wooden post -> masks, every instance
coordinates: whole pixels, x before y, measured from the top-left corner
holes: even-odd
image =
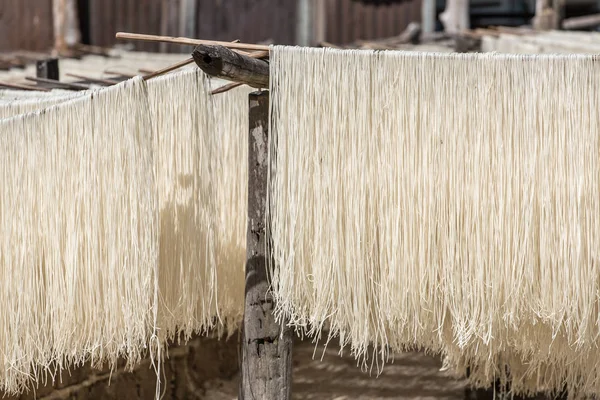
[[[445,10],[440,14],[439,18],[444,27],[444,31],[449,34],[455,34],[463,32],[465,30],[469,29],[470,25],[470,19],[469,0],[447,0]]]
[[[59,80],[59,66],[57,57],[48,59],[40,60],[36,62],[36,77],[39,78],[50,79],[55,80]]]
[[[239,399],[244,400],[285,400],[290,398],[292,370],[292,333],[289,327],[276,323],[273,315],[274,301],[268,290],[269,284],[267,279],[266,224],[265,213],[266,207],[269,137],[269,91],[252,92],[249,97],[248,209],[245,305],[241,342],[242,366]]]
[[[61,53],[65,52],[69,46],[72,46],[81,41],[81,34],[79,30],[79,23],[77,13],[77,4],[76,0],[53,0],[54,41],[54,50]]]
[[[320,0],[311,0],[314,2],[313,9],[313,41],[312,45],[319,44],[327,40],[326,34],[327,20],[327,12],[326,1]]]
[[[310,0],[298,0],[296,3],[296,45],[303,46],[309,46],[310,44],[311,17],[310,6]]]
[[[421,11],[422,19],[421,24],[423,33],[428,34],[435,32],[436,14],[436,0],[422,0],[421,7]]]
[[[179,35],[185,37],[196,37],[197,2],[197,0],[182,0],[180,4],[179,27]]]
[[[536,30],[548,30],[557,29],[561,26],[563,10],[563,0],[536,0],[536,7],[535,16],[533,19],[533,25]]]

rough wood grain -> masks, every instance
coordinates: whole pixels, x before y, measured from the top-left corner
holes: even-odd
[[[256,88],[268,88],[269,84],[269,66],[267,62],[238,53],[222,46],[199,45],[194,50],[192,54],[195,62],[203,71],[209,75],[233,81],[244,83]]]
[[[285,400],[290,398],[292,370],[292,331],[287,327],[276,323],[273,315],[274,301],[268,290],[266,263],[266,224],[265,220],[267,185],[269,137],[268,127],[269,111],[269,92],[254,92],[249,95],[249,147],[248,164],[249,168],[248,187],[248,211],[245,307],[241,345],[242,361],[242,375],[239,398],[243,400],[257,400],[270,399]]]

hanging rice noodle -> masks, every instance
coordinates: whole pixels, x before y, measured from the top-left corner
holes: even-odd
[[[9,393],[21,392],[32,380],[43,383],[62,369],[89,361],[94,365],[115,364],[118,357],[124,357],[130,366],[136,365],[144,354],[155,331],[157,303],[155,297],[158,252],[153,137],[145,84],[140,78],[34,113],[0,121],[0,179],[3,189],[0,199],[0,281],[3,285],[0,295],[3,310],[0,321],[0,386]]]
[[[167,75],[147,82],[154,126],[156,133],[157,175],[160,221],[160,310],[159,325],[168,339],[182,334],[186,340],[194,333],[215,329],[233,332],[240,322],[243,309],[245,246],[245,208],[246,166],[244,156],[247,152],[245,145],[247,118],[247,91],[240,90],[212,99],[208,77],[197,69]]]
[[[23,358],[18,360],[7,351],[6,368],[0,371],[0,383],[8,392],[19,393],[32,382],[45,383],[48,376],[53,380],[66,368],[91,360],[95,366],[124,357],[132,367],[146,354],[149,344],[153,361],[159,366],[168,340],[187,340],[195,333],[233,333],[239,325],[243,311],[246,221],[248,89],[240,88],[213,98],[209,91],[220,82],[211,82],[199,69],[188,69],[145,82],[138,78],[110,88],[35,97],[0,101],[0,117],[15,117],[1,120],[3,151],[20,155],[5,158],[8,195],[0,201],[1,240],[0,271],[8,288],[17,273],[26,288],[17,286],[1,294],[11,299],[4,322],[0,321],[0,342]],[[17,333],[28,341],[14,346]],[[29,265],[26,269],[15,271],[15,265]],[[23,184],[33,178],[33,187]],[[20,212],[12,213],[18,204]]]
[[[336,337],[368,366],[382,366],[391,351],[418,348],[443,353],[448,368],[464,374],[469,367],[471,381],[488,387],[496,378],[512,380],[511,387],[517,394],[568,389],[571,396],[600,393],[599,319],[600,262],[600,146],[600,75],[596,56],[512,56],[492,54],[444,54],[275,47],[271,51],[271,164],[269,214],[274,262],[271,266],[278,317],[286,317],[298,329],[318,339],[327,328],[327,340]]]

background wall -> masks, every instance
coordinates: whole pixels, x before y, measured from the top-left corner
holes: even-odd
[[[0,51],[4,51],[20,49],[35,51],[41,51],[49,49],[53,44],[52,5],[52,0],[0,0]]]
[[[114,37],[117,31],[192,37],[229,41],[237,39],[251,43],[268,41],[280,44],[296,44],[297,0],[77,0],[82,41],[86,44],[109,47],[117,43]],[[358,39],[370,39],[393,36],[401,33],[411,21],[420,21],[421,0],[408,0],[377,7],[350,0],[322,0],[324,4],[325,41],[338,44],[348,43]],[[0,0],[0,51],[23,50],[47,50],[53,45],[52,10],[52,0]],[[132,42],[136,50],[147,51],[165,51],[176,52],[189,50],[176,45],[136,42]]]

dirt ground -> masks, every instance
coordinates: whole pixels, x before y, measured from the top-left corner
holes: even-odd
[[[377,377],[375,373],[362,372],[352,357],[348,356],[340,357],[336,346],[330,346],[326,351],[321,362],[322,347],[318,348],[317,354],[313,360],[314,345],[309,342],[296,341],[294,349],[293,399],[302,400],[407,399],[465,399],[465,382],[455,380],[440,372],[441,362],[437,359],[418,353],[408,353],[397,355],[393,364],[386,365],[381,375]],[[237,399],[239,377],[236,375],[230,379],[216,379],[205,382],[203,399],[218,400],[228,400]]]
[[[314,346],[308,341],[302,342],[298,340],[294,344],[293,361],[293,400],[409,399],[432,399],[490,400],[489,395],[483,397],[466,395],[464,382],[455,380],[439,371],[441,364],[438,359],[418,353],[398,354],[392,364],[387,364],[380,376],[361,371],[353,357],[348,356],[340,357],[336,346],[330,344],[324,354],[321,345],[313,359]],[[228,400],[237,399],[239,380],[237,373],[238,367],[237,334],[228,339],[195,338],[184,346],[173,346],[169,351],[169,358],[163,366],[163,400]],[[33,392],[14,397],[3,397],[7,400],[122,400],[153,400],[156,376],[147,359],[133,372],[127,372],[120,367],[115,372],[93,370],[88,367],[74,369],[53,385],[39,387]]]

